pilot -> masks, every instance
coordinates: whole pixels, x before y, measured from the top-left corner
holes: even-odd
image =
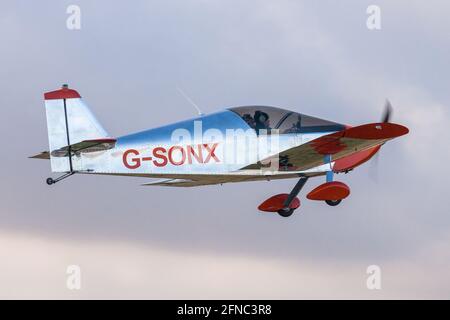
[[[242,117],[242,118],[250,127],[254,129],[255,127],[255,122],[253,118],[250,114],[244,114]]]
[[[255,111],[254,117],[255,125],[256,132],[259,133],[259,130],[265,129],[266,130],[270,130],[270,125],[269,116],[267,113],[257,110],[259,111]]]

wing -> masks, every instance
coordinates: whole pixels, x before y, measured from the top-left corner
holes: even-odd
[[[200,186],[211,185],[220,184],[220,182],[216,180],[202,180],[180,179],[161,179],[163,180],[159,180],[148,183],[142,185],[144,186],[161,186],[182,187],[191,187]]]
[[[320,137],[309,142],[284,151],[278,154],[279,171],[301,171],[310,169],[324,164],[324,156],[331,155],[333,161],[367,149],[381,145],[387,141],[408,133],[410,131],[405,127],[397,124],[389,123],[373,123],[350,128]],[[270,163],[272,157],[246,167],[242,169],[259,169],[263,167],[263,163]]]
[[[161,180],[157,180],[149,183],[143,184],[143,186],[159,186],[182,187],[191,187],[211,185],[240,182],[261,181],[267,181],[290,178],[297,178],[300,176],[305,176],[312,177],[325,174],[322,172],[311,172],[307,173],[299,172],[279,172],[269,176],[261,175],[259,170],[253,174],[249,171],[242,173],[238,173],[234,172],[229,174],[211,174],[213,175],[205,174],[186,174],[182,175],[178,174],[169,174],[163,175],[157,174],[143,174],[142,177],[155,178],[166,178]],[[124,175],[122,174],[114,174],[117,175]]]

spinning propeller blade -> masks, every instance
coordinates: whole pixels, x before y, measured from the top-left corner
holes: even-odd
[[[391,104],[389,100],[387,98],[386,100],[381,120],[381,122],[385,123],[389,123],[392,115],[393,109]],[[374,181],[375,180],[377,183],[378,177],[379,155],[379,152],[378,152],[374,155],[370,171],[370,175]]]
[[[393,111],[390,101],[386,99],[385,106],[384,105],[384,110],[382,118],[382,122],[385,123],[391,122],[390,121],[390,120],[392,113],[392,109]]]

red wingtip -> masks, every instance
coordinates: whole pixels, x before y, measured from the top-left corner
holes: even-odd
[[[60,99],[80,98],[82,98],[81,97],[77,91],[72,89],[69,89],[67,85],[63,85],[61,89],[55,91],[47,92],[44,95],[45,100]]]

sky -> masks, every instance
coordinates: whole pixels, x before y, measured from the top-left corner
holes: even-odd
[[[192,0],[114,2],[106,1],[17,1],[3,1],[0,16],[0,114],[3,145],[0,161],[0,298],[77,299],[81,298],[168,299],[345,299],[450,298],[450,201],[445,165],[450,162],[448,122],[450,118],[449,63],[450,4],[446,1],[391,0],[349,1],[220,1]],[[26,158],[48,148],[43,92],[57,89],[64,83],[77,90],[113,137],[193,117],[197,112],[176,89],[181,87],[205,114],[231,106],[257,104],[272,105],[350,125],[380,121],[385,99],[389,97],[394,109],[392,121],[409,127],[410,133],[383,146],[377,165],[373,161],[335,179],[350,185],[352,195],[335,208],[305,199],[305,194],[324,181],[311,178],[300,196],[302,206],[288,219],[256,210],[258,205],[271,195],[290,192],[296,181],[251,182],[192,188],[141,187],[144,178],[77,175],[49,188],[44,180],[51,175],[49,162]],[[68,5],[78,5],[81,10],[81,30],[71,30],[66,27]],[[366,27],[368,5],[378,5],[381,10],[381,30],[371,30]],[[368,265],[380,266],[381,290],[370,290],[366,285]],[[67,284],[69,264],[81,267],[81,289],[69,290]]]

